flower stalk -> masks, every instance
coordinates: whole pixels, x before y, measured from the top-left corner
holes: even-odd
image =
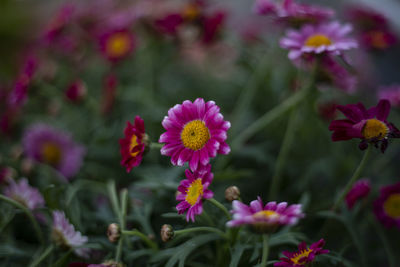
[[[231,216],[229,212],[224,205],[220,203],[220,202],[213,198],[207,200],[212,203],[215,206],[220,209],[224,213],[228,220],[231,220]]]
[[[268,256],[269,252],[269,246],[268,241],[269,237],[268,234],[264,234],[262,235],[263,243],[262,258],[260,266],[262,267],[266,267],[267,265]]]
[[[158,248],[157,244],[153,241],[147,236],[138,230],[136,229],[132,229],[134,230],[124,230],[120,233],[122,233],[122,235],[132,236],[136,236],[140,238],[143,241],[151,248],[155,250],[159,249]]]

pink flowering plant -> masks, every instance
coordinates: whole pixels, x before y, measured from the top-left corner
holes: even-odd
[[[397,161],[399,154],[400,94],[398,74],[399,67],[396,24],[391,16],[397,9],[387,14],[356,2],[351,7],[342,1],[321,3],[296,0],[254,0],[249,2],[198,0],[179,1],[167,0],[128,1],[96,0],[52,3],[48,0],[29,6],[23,1],[7,0],[0,10],[2,43],[0,69],[0,266],[55,266],[59,267],[196,266],[264,267],[341,266],[400,266],[400,242],[400,188]]]

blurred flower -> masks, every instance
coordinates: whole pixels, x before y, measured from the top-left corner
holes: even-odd
[[[317,83],[330,84],[350,94],[355,92],[357,83],[357,77],[351,73],[348,70],[335,60],[334,60],[332,56],[327,55],[320,58],[320,64],[318,69],[317,78]]]
[[[164,34],[172,35],[176,35],[178,31],[178,27],[184,22],[182,15],[178,13],[171,13],[173,14],[168,14],[165,16],[156,20],[155,22],[155,26],[157,30]]]
[[[337,109],[343,113],[348,118],[346,119],[336,120],[332,121],[329,127],[329,131],[333,131],[332,136],[332,141],[338,141],[349,140],[355,138],[360,138],[361,142],[359,146],[362,151],[368,147],[368,143],[373,143],[376,147],[380,146],[382,153],[386,150],[389,138],[400,138],[400,132],[393,124],[386,121],[390,111],[390,102],[384,99],[379,101],[378,105],[367,110],[362,103],[354,104],[350,104],[343,106],[338,104]]]
[[[250,225],[256,232],[263,233],[270,233],[275,231],[279,226],[288,225],[293,225],[297,223],[299,219],[305,216],[302,212],[301,204],[295,204],[288,206],[287,202],[275,203],[277,202],[269,202],[264,206],[260,196],[258,199],[251,202],[249,207],[236,199],[232,203],[233,210],[231,211],[233,214],[233,220],[227,222],[227,227],[237,227],[243,225]]]
[[[86,96],[87,92],[86,84],[82,81],[82,80],[78,79],[76,80],[70,84],[65,92],[65,96],[68,97],[66,98],[73,102],[78,102],[80,101]]]
[[[101,35],[99,40],[101,51],[105,57],[110,61],[114,63],[119,61],[129,56],[134,50],[136,46],[136,41],[135,37],[132,32],[127,29],[120,29],[108,31]]]
[[[16,177],[16,173],[15,169],[14,169],[10,167],[1,167],[0,170],[0,184],[2,184],[7,183],[11,181]]]
[[[352,209],[356,202],[361,199],[367,196],[368,196],[369,193],[371,189],[370,183],[368,179],[361,179],[355,183],[351,189],[347,194],[345,198],[346,202],[347,205],[349,209]]]
[[[388,24],[387,20],[383,14],[379,13],[375,10],[357,5],[358,6],[353,6],[346,8],[347,12],[347,17],[358,29],[362,31],[366,31],[374,29],[388,29]]]
[[[378,89],[378,98],[381,99],[386,99],[390,101],[391,105],[392,105],[396,107],[400,107],[400,85],[393,85],[389,86],[383,86]]]
[[[400,181],[398,183],[380,188],[380,195],[378,199],[374,203],[374,212],[378,220],[387,227],[397,226],[400,230]]]
[[[215,41],[224,23],[226,17],[226,13],[222,11],[216,11],[215,13],[204,17],[203,20],[203,29],[202,42],[205,44],[209,44]]]
[[[208,188],[213,178],[213,174],[211,171],[211,165],[207,164],[209,165],[204,166],[200,165],[198,169],[192,173],[189,169],[185,170],[185,174],[187,179],[181,181],[177,191],[181,192],[176,196],[176,200],[181,201],[176,207],[179,214],[186,212],[186,220],[188,221],[191,219],[194,223],[195,219],[195,215],[201,214],[203,209],[202,206],[202,199],[209,199],[213,197],[213,192],[210,190]]]
[[[147,145],[147,138],[145,132],[145,128],[143,119],[139,116],[136,116],[133,126],[128,120],[126,127],[124,131],[125,137],[119,140],[120,146],[120,152],[122,157],[121,164],[123,166],[126,168],[127,172],[131,172],[132,168],[137,166],[140,164]]]
[[[80,169],[85,151],[84,147],[75,143],[69,134],[55,129],[45,124],[36,124],[26,129],[23,139],[23,143],[25,154],[31,159],[51,165],[67,178],[74,176]]]
[[[336,22],[332,22],[327,24],[313,25],[305,25],[299,30],[288,30],[286,37],[282,38],[280,42],[281,47],[290,50],[289,55],[289,59],[294,60],[299,58],[304,54],[315,54],[328,53],[336,55],[340,55],[342,51],[358,47],[357,42],[353,39],[345,36],[352,30],[351,26],[347,24],[343,26]]]
[[[89,241],[87,236],[83,236],[80,232],[75,230],[74,225],[70,224],[63,211],[59,211],[55,210],[57,211],[53,211],[53,219],[52,234],[52,238],[55,243],[62,248],[67,249],[73,249],[75,253],[79,256],[88,258],[90,249],[80,247]]]
[[[288,258],[281,257],[279,262],[274,263],[274,266],[287,267],[300,267],[305,266],[312,262],[316,255],[325,254],[329,253],[329,250],[323,249],[325,243],[324,239],[320,239],[318,242],[314,243],[308,248],[305,242],[301,242],[298,246],[298,251],[296,252],[283,251],[283,255]]]
[[[335,102],[325,102],[317,105],[317,109],[318,113],[325,121],[329,121],[329,122],[333,120],[337,117],[337,111],[336,113],[337,107],[337,103]]]
[[[55,41],[53,40],[58,37],[65,27],[71,20],[72,19],[75,12],[76,8],[73,4],[69,3],[64,5],[58,10],[58,11],[54,17],[52,18],[47,26],[45,26],[44,35],[45,40],[49,42]]]
[[[166,242],[172,239],[174,235],[174,232],[172,226],[168,224],[164,224],[163,226],[162,224],[161,233],[160,231],[161,238],[163,242]]]
[[[110,112],[112,110],[114,103],[117,89],[118,85],[118,80],[117,76],[111,73],[106,75],[103,82],[104,84],[102,92],[102,96],[101,105],[100,109],[102,114],[106,114]]]
[[[161,155],[171,156],[171,161],[173,165],[183,166],[184,162],[189,162],[190,169],[194,171],[201,165],[205,165],[209,163],[210,157],[214,157],[218,154],[229,154],[230,148],[225,141],[227,137],[227,131],[230,127],[230,122],[224,120],[223,115],[219,112],[220,108],[216,105],[214,101],[209,101],[205,103],[204,99],[198,98],[193,103],[188,100],[176,105],[168,111],[168,116],[164,117],[162,124],[166,131],[159,138],[159,143],[165,143],[161,150]]]
[[[368,49],[384,50],[387,49],[397,43],[397,39],[395,35],[390,32],[386,30],[370,30],[372,31],[367,31],[362,33],[361,36],[361,41],[362,45]]]
[[[253,6],[253,12],[259,15],[265,15],[276,14],[277,5],[269,0],[256,0]]]
[[[33,210],[44,207],[45,202],[43,197],[39,191],[39,190],[29,185],[27,179],[23,178],[17,183],[11,179],[9,186],[4,190],[4,194],[8,197],[20,203],[28,208],[28,209]]]

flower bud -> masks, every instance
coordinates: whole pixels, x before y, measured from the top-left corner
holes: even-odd
[[[172,239],[174,235],[174,232],[172,226],[168,224],[164,224],[161,229],[161,238],[163,242],[166,242]]]
[[[114,243],[118,241],[120,237],[121,233],[121,231],[119,225],[115,223],[113,223],[109,225],[107,231],[107,235],[110,242]]]
[[[240,191],[238,187],[234,186],[229,186],[225,191],[225,199],[230,202],[232,202],[234,200],[238,200],[240,196]]]

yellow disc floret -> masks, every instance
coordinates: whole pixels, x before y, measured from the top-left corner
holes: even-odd
[[[400,193],[396,193],[398,194],[394,194],[390,195],[384,203],[383,206],[385,213],[389,216],[393,218],[400,218]]]
[[[362,135],[363,135],[365,139],[376,139],[380,140],[384,139],[387,135],[389,131],[389,129],[385,123],[377,119],[371,119],[367,120],[362,130]]]
[[[318,47],[324,45],[331,45],[332,43],[332,41],[326,36],[322,34],[316,34],[311,36],[303,43],[307,46],[316,47]]]
[[[210,135],[209,130],[203,121],[199,120],[195,120],[188,122],[183,128],[183,129],[181,133],[181,138],[182,142],[185,147],[194,151],[196,151],[202,149],[206,143],[207,143],[210,138]]]
[[[136,135],[132,135],[130,142],[129,148],[130,154],[133,158],[134,157],[141,151],[131,152],[133,148],[137,146],[138,145],[137,140],[137,139]]]
[[[42,146],[41,153],[43,161],[51,165],[56,165],[60,162],[62,154],[60,148],[56,144],[49,142],[42,144]]]
[[[123,56],[127,53],[129,52],[131,45],[131,40],[128,34],[124,33],[116,33],[109,37],[107,41],[106,46],[106,51],[109,56],[114,57],[119,57]]]
[[[305,265],[306,261],[300,262],[301,259],[305,257],[307,258],[312,251],[312,249],[308,248],[307,249],[295,254],[290,260],[291,260],[293,264],[301,265]]]
[[[279,217],[279,214],[277,212],[270,210],[263,210],[254,214],[253,217],[256,219],[268,219],[275,218]]]
[[[191,206],[195,205],[199,197],[202,197],[204,192],[203,191],[202,179],[200,178],[198,178],[194,181],[193,181],[191,185],[187,188],[186,193],[187,194],[185,199]]]

